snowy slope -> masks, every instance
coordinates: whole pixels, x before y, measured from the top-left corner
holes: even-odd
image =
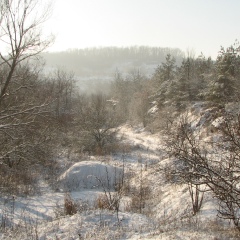
[[[174,185],[167,182],[162,171],[165,164],[170,161],[164,149],[164,138],[158,134],[153,134],[140,127],[132,127],[124,124],[119,131],[124,144],[130,146],[129,151],[111,156],[108,163],[102,163],[95,160],[84,161],[73,164],[66,172],[59,176],[60,192],[47,189],[39,196],[34,196],[26,198],[15,196],[13,212],[13,201],[1,200],[2,219],[7,218],[9,225],[15,227],[15,231],[6,230],[0,234],[0,239],[120,239],[178,239],[182,240],[189,239],[238,239],[236,232],[227,224],[216,219],[216,203],[209,193],[205,195],[202,210],[195,216],[191,216],[191,203],[187,187],[183,185]],[[149,208],[143,209],[141,214],[129,209],[122,207],[119,213],[104,209],[96,209],[95,204],[99,195],[103,193],[103,189],[97,178],[106,180],[106,172],[108,173],[112,192],[116,174],[121,175],[122,155],[124,158],[126,172],[134,173],[130,183],[139,187],[140,180],[151,189],[151,196],[146,202]],[[64,196],[67,190],[72,198],[80,207],[78,213],[72,216],[63,215]],[[203,114],[196,108],[191,114],[193,126],[206,123],[207,113]],[[131,198],[131,194],[122,198]],[[19,227],[12,223],[19,223]]]

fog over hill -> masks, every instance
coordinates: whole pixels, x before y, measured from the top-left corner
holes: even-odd
[[[94,92],[97,89],[102,89],[107,90],[109,82],[114,79],[115,72],[119,72],[125,76],[135,71],[138,71],[147,77],[151,77],[156,67],[164,61],[167,54],[170,54],[175,57],[177,65],[179,64],[184,56],[184,52],[177,48],[164,48],[158,47],[136,46],[131,47],[103,47],[95,48],[75,49],[71,49],[67,51],[59,52],[50,52],[42,53],[42,56],[46,62],[46,70],[51,71],[55,69],[63,69],[74,73],[76,79],[82,91]]]

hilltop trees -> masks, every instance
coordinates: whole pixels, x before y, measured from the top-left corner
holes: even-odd
[[[214,72],[214,66],[211,58],[205,58],[202,54],[196,58],[190,55],[182,60],[180,66],[177,66],[174,57],[168,54],[164,63],[157,67],[154,74],[152,78],[152,95],[151,99],[156,100],[160,108],[171,105],[177,107],[179,110],[183,108],[186,103],[199,100],[204,100],[206,97],[206,93],[209,84],[209,80]]]
[[[47,53],[43,53],[44,58],[45,57],[48,64],[51,65],[55,64],[60,66],[65,65],[67,70],[74,71],[75,75],[87,76],[91,75],[104,76],[109,73],[111,74],[113,70],[113,65],[114,68],[118,67],[121,72],[123,71],[127,72],[131,65],[137,68],[142,68],[140,67],[146,64],[149,65],[157,64],[163,61],[166,55],[166,53],[170,53],[171,55],[175,56],[177,63],[180,62],[184,54],[180,49],[164,48],[159,47],[137,46],[133,46],[129,47],[105,47],[93,48],[77,49],[73,49],[63,52]]]

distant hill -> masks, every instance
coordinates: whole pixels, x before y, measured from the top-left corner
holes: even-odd
[[[46,70],[51,71],[57,68],[63,68],[68,71],[74,72],[76,78],[81,86],[82,90],[86,90],[93,89],[93,85],[99,84],[102,82],[106,83],[113,79],[116,71],[126,75],[133,71],[139,71],[149,77],[152,75],[156,67],[164,61],[167,54],[170,54],[176,58],[177,65],[179,64],[184,56],[184,52],[179,49],[175,48],[147,47],[149,46],[134,46],[130,47],[107,47],[95,48],[75,49],[71,49],[67,51],[59,52],[49,52],[41,53],[46,62]]]

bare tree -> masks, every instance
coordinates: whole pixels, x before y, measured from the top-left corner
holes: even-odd
[[[30,63],[30,60],[38,58],[38,54],[48,47],[52,41],[52,37],[42,38],[41,27],[47,19],[50,12],[50,8],[41,8],[38,0],[6,0],[0,2],[0,10],[1,14],[0,21],[0,44],[1,48],[0,53],[0,139],[1,146],[0,153],[0,162],[3,167],[0,172],[1,177],[10,177],[9,171],[15,176],[19,175],[16,166],[22,166],[18,169],[26,169],[32,164],[34,160],[46,158],[47,146],[44,144],[49,141],[47,133],[49,123],[45,120],[49,112],[48,106],[50,105],[49,96],[45,94],[45,79],[39,75],[40,67],[36,64]],[[4,167],[8,170],[6,172],[2,171]],[[43,9],[42,13],[38,9]],[[21,182],[16,181],[17,184]]]
[[[94,152],[101,155],[107,150],[107,146],[114,143],[115,135],[117,131],[117,127],[119,123],[119,119],[116,114],[114,104],[108,100],[107,96],[102,94],[98,94],[88,97],[84,97],[80,98],[79,104],[77,106],[77,110],[76,123],[80,133],[80,137],[83,141],[82,143],[85,149],[85,150]]]
[[[0,40],[3,51],[0,52],[0,60],[1,58],[0,67],[6,67],[6,71],[7,73],[5,79],[2,80],[0,84],[0,106],[4,98],[8,93],[8,88],[10,83],[13,79],[16,68],[19,64],[37,55],[49,46],[53,39],[52,36],[42,40],[41,27],[46,20],[49,16],[49,12],[50,8],[45,8],[42,14],[37,11],[40,6],[39,1],[35,0],[5,0],[1,5],[1,9]]]
[[[226,113],[221,118],[221,123],[217,128],[220,135],[218,140],[210,142],[204,142],[196,133],[187,122],[181,122],[175,127],[175,132],[170,141],[170,153],[176,157],[177,170],[176,170],[175,174],[189,183],[195,186],[207,185],[207,190],[212,192],[214,197],[219,200],[219,210],[218,208],[219,217],[226,219],[232,220],[235,226],[240,230],[240,218],[238,212],[240,205],[240,191],[239,187],[240,177],[239,173],[240,171],[240,120],[239,115]],[[202,200],[198,198],[199,200],[197,205],[201,204]]]
[[[74,74],[71,72],[67,72],[63,70],[57,69],[50,78],[48,82],[50,90],[50,94],[53,101],[52,107],[55,115],[58,121],[63,125],[67,125],[69,120],[70,120],[71,112],[73,108],[73,100],[75,92],[74,91],[75,85],[74,78]]]
[[[120,204],[124,193],[125,177],[125,159],[123,154],[122,159],[122,165],[117,172],[117,168],[115,166],[114,175],[110,174],[107,167],[105,168],[106,172],[106,174],[103,179],[96,176],[95,176],[98,182],[100,187],[102,187],[104,194],[98,198],[98,202],[97,203],[98,207],[102,208],[105,207],[110,210],[114,210],[116,213],[118,221],[119,224],[120,222],[119,218]],[[115,179],[111,179],[111,175],[113,178]],[[115,191],[113,193],[113,187]],[[114,183],[114,186],[111,185]]]

